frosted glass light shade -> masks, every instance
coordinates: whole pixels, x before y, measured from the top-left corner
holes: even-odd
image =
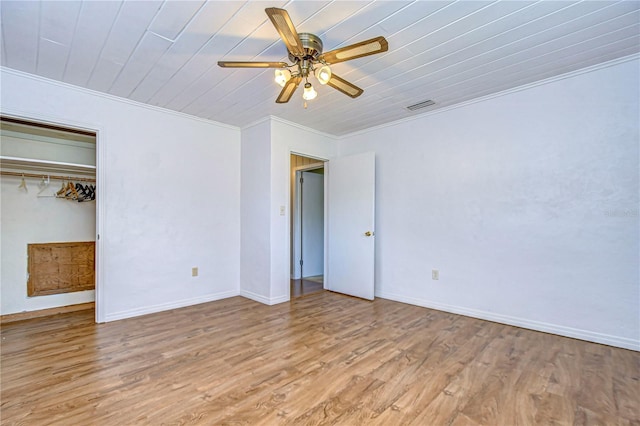
[[[303,98],[303,99],[307,100],[311,100],[317,97],[317,93],[310,83],[306,83],[304,87]]]
[[[332,73],[330,68],[326,65],[323,66],[315,70],[315,75],[317,79],[322,85],[326,85],[331,78]]]
[[[276,69],[275,72],[275,82],[281,86],[283,88],[286,83],[291,77],[291,72],[287,69]]]

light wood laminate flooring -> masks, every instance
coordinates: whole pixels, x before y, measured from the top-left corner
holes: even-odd
[[[136,425],[140,424],[265,425],[303,425],[326,424],[353,425],[518,425],[580,424],[619,425],[640,424],[640,353],[464,317],[381,299],[370,302],[324,291],[270,307],[239,297],[103,324],[93,324],[93,311],[83,311],[11,323],[1,327],[1,417],[3,425]]]
[[[314,293],[324,291],[323,284],[322,280],[315,279],[313,280],[305,278],[301,279],[295,279],[290,280],[290,294],[292,298],[305,296]]]

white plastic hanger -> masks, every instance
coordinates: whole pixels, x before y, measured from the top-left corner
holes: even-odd
[[[50,178],[48,175],[46,181],[43,175],[42,179],[38,185],[39,190],[38,195],[40,194],[49,187],[50,183]]]
[[[25,179],[24,174],[22,174],[21,182],[18,188],[20,189],[24,189],[26,193],[28,190]]]

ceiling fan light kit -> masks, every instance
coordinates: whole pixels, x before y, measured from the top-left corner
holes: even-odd
[[[317,97],[317,93],[310,83],[307,82],[304,87],[303,98],[305,100],[311,100],[316,98]]]
[[[315,75],[316,79],[321,83],[319,84],[325,85],[328,83],[331,78],[332,74],[332,72],[329,66],[327,65],[323,65],[315,70]]]
[[[332,72],[330,65],[336,63],[384,52],[388,50],[388,43],[384,37],[378,37],[324,53],[322,40],[314,34],[297,32],[286,10],[277,8],[268,8],[264,10],[287,47],[290,64],[283,62],[221,61],[217,62],[220,67],[239,68],[275,68],[275,82],[281,86],[282,90],[276,99],[276,103],[287,103],[303,79],[305,80],[303,95],[305,101],[314,99],[318,94],[308,80],[309,76],[313,74],[320,84],[329,86],[353,98],[360,96],[364,90],[339,77]]]
[[[276,69],[275,72],[275,82],[281,86],[283,88],[286,83],[286,82],[290,80],[291,76],[291,72],[287,69]]]

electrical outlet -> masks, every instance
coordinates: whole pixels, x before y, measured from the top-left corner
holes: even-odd
[[[198,267],[193,267],[192,270],[192,277],[197,277],[198,275]]]
[[[439,271],[435,269],[433,269],[432,272],[432,280],[439,280]]]

